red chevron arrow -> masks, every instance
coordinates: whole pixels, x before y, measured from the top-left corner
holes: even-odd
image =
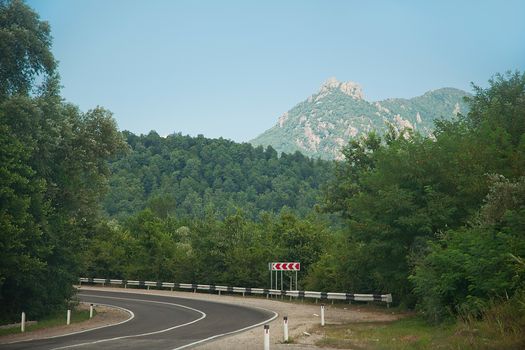
[[[296,262],[287,262],[289,263],[275,262],[277,263],[272,263],[272,270],[275,271],[300,271],[300,263]]]
[[[296,262],[290,263],[285,263],[279,262],[277,263],[272,263],[272,270],[275,271],[300,271],[300,263]]]

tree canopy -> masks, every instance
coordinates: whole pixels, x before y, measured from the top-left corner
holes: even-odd
[[[51,51],[52,38],[50,32],[50,27],[48,23],[40,20],[37,14],[20,0],[0,0],[0,58],[0,99],[16,94],[26,95],[31,92],[37,87],[34,83],[37,78],[44,83],[55,76],[56,62]]]
[[[474,310],[471,304],[517,291],[523,287],[523,275],[517,272],[517,266],[510,256],[521,258],[525,255],[524,246],[516,242],[523,241],[523,221],[522,177],[525,173],[525,75],[517,72],[504,75],[496,75],[487,89],[475,87],[476,94],[469,100],[471,112],[452,121],[440,121],[433,137],[423,137],[417,134],[392,132],[382,140],[373,134],[347,146],[344,152],[347,159],[336,167],[336,176],[327,188],[324,207],[327,211],[340,213],[347,221],[346,231],[313,268],[310,280],[312,286],[336,285],[339,289],[391,292],[408,306],[418,305],[428,316],[438,319],[464,308]],[[498,211],[489,221],[486,212]],[[333,276],[328,281],[321,276]]]
[[[111,163],[110,190],[104,202],[104,208],[111,217],[123,218],[148,207],[164,216],[173,215],[178,217],[203,218],[210,215],[219,218],[234,214],[240,209],[250,218],[255,219],[259,217],[261,212],[279,213],[284,206],[302,216],[307,215],[317,203],[320,196],[320,187],[331,177],[333,162],[309,159],[300,153],[278,155],[273,148],[254,147],[247,143],[240,144],[224,139],[209,139],[201,136],[193,137],[176,134],[161,137],[155,132],[138,136],[126,131],[124,135],[132,151]]]
[[[1,57],[0,90],[0,227],[0,308],[2,321],[11,319],[24,310],[34,318],[61,307],[72,297],[73,287],[83,266],[80,256],[90,232],[99,219],[99,207],[109,172],[107,160],[126,147],[109,112],[99,107],[84,114],[73,106],[63,101],[59,94],[58,82],[54,76],[55,62],[50,50],[51,42],[48,23],[40,21],[37,15],[20,1],[1,1],[0,6],[0,50]],[[36,81],[43,76],[49,80],[37,88]]]

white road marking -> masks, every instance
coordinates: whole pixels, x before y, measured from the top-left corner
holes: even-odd
[[[117,297],[101,296],[85,294],[78,294],[86,297],[91,297],[112,299],[121,300],[138,301],[152,303],[171,305],[177,306],[194,311],[201,314],[201,317],[192,321],[179,325],[157,331],[139,334],[134,335],[130,335],[112,338],[105,339],[89,342],[84,343],[65,346],[52,349],[53,350],[65,349],[77,347],[86,345],[95,344],[116,340],[137,337],[146,336],[166,332],[171,330],[189,325],[200,321],[206,317],[206,313],[205,313],[200,310],[186,306],[174,303],[147,300],[141,299],[127,298]]]
[[[10,342],[5,344],[11,344],[31,341],[35,340],[39,340],[50,339],[68,336],[87,332],[99,329],[106,328],[119,325],[127,322],[132,320],[135,316],[133,312],[131,310],[121,307],[109,304],[101,304],[99,303],[98,305],[110,307],[117,308],[129,313],[131,316],[127,319],[123,321],[113,324],[101,326],[84,330],[53,336],[46,337],[42,338],[34,338],[16,341]]]
[[[274,315],[270,318],[254,325],[249,326],[241,329],[216,335],[191,343],[172,349],[172,350],[176,350],[183,349],[189,347],[215,339],[220,337],[237,333],[259,326],[272,321],[278,317],[278,313],[272,310],[266,309],[261,307],[251,306],[247,307],[250,308],[255,308],[267,311],[273,313]]]
[[[202,343],[224,336],[237,333],[262,325],[267,322],[270,322],[274,320],[278,317],[278,313],[272,310],[260,307],[254,306],[246,306],[249,307],[264,310],[270,312],[274,314],[274,316],[260,323],[237,330],[217,335],[204,339],[172,349],[172,350],[176,350],[185,348]],[[123,290],[118,292],[133,294],[153,295],[167,297],[175,297],[173,296],[149,291],[149,293],[143,292],[143,294],[141,290],[135,290],[131,291],[127,290]],[[93,288],[85,289],[85,291],[93,290],[96,291],[104,291],[107,289],[100,287],[95,287]],[[219,301],[206,301],[208,302],[220,304],[226,304]],[[234,303],[233,303],[233,305],[239,305]],[[178,296],[174,298],[180,298]],[[195,300],[200,300],[198,299],[192,299]]]

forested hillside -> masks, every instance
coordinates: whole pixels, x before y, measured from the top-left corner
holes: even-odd
[[[163,138],[153,131],[146,135],[137,136],[129,132],[123,132],[131,151],[111,163],[110,190],[104,202],[104,208],[111,217],[122,218],[139,211],[147,206],[153,209],[164,217],[171,216],[201,219],[207,216],[223,218],[240,210],[249,218],[256,219],[262,212],[279,213],[284,207],[302,216],[310,212],[320,197],[320,188],[333,174],[333,162],[309,159],[298,152],[291,154],[283,154],[279,157],[273,147],[255,147],[246,143],[240,144],[224,139],[208,139],[201,136],[193,137],[174,134]]]

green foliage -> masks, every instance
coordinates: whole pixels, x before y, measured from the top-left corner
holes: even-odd
[[[525,76],[516,73],[496,77],[488,90],[477,89],[477,94],[470,100],[472,112],[453,121],[439,120],[434,138],[391,131],[381,143],[374,134],[350,143],[344,151],[346,161],[337,166],[335,180],[327,185],[324,207],[327,211],[340,213],[347,221],[347,230],[314,267],[308,281],[313,288],[331,284],[343,290],[348,289],[375,292],[381,291],[394,293],[396,300],[410,306],[417,302],[430,318],[441,319],[445,314],[466,309],[473,311],[491,298],[515,292],[523,283],[509,254],[521,259],[523,253],[522,203],[517,198],[525,197],[518,178],[525,173],[523,133],[524,117],[524,88]],[[497,182],[480,214],[480,209],[490,189],[491,180],[487,173],[501,174],[511,181],[504,184]]]
[[[391,322],[353,322],[345,324],[329,324],[324,327],[314,329],[312,333],[322,333],[322,337],[315,345],[341,349],[356,348],[393,350],[426,349],[447,349],[451,350],[464,349],[482,349],[491,350],[506,349],[519,350],[525,347],[525,322],[524,293],[519,293],[505,302],[492,303],[483,311],[483,320],[473,318],[465,320],[461,319],[436,325],[430,324],[422,317],[405,315],[401,319]]]
[[[277,216],[266,213],[261,220],[255,221],[249,219],[241,212],[230,215],[221,220],[210,217],[202,219],[178,219],[172,216],[162,217],[147,209],[125,219],[122,225],[112,224],[99,227],[86,252],[86,273],[90,276],[118,277],[128,279],[141,279],[195,283],[221,284],[251,287],[256,286],[269,287],[268,263],[272,261],[298,261],[302,263],[303,276],[322,253],[328,237],[327,224],[318,216],[311,216],[301,219],[289,211],[285,211]]]
[[[2,228],[0,232],[0,304],[2,321],[17,318],[22,309],[35,318],[60,307],[74,294],[72,285],[82,268],[79,258],[88,233],[98,220],[98,204],[104,191],[109,169],[106,161],[125,146],[109,112],[100,108],[84,113],[62,101],[57,88],[58,80],[50,77],[36,92],[32,84],[37,75],[53,73],[54,61],[50,53],[50,38],[47,24],[39,21],[37,15],[20,1],[0,3],[0,35],[7,37],[3,49],[10,50],[14,44],[18,49],[2,54],[0,105],[0,223]]]
[[[223,139],[211,139],[173,134],[164,138],[153,132],[146,135],[137,136],[128,132],[124,132],[132,152],[112,162],[112,175],[110,179],[110,190],[104,202],[105,211],[112,217],[122,218],[148,207],[163,217],[172,216],[204,219],[208,214],[220,218],[236,213],[238,208],[242,208],[244,213],[253,219],[259,217],[261,211],[279,213],[283,207],[293,208],[293,212],[303,216],[307,215],[316,203],[319,195],[319,187],[331,176],[332,162],[308,159],[299,153],[277,157],[277,153],[271,148],[253,147],[248,144],[239,144]]]
[[[27,334],[34,331],[45,329],[47,330],[51,328],[58,327],[63,327],[65,323],[66,317],[66,309],[60,310],[47,315],[44,317],[39,319],[37,323],[26,325],[25,332]],[[89,310],[81,310],[77,309],[72,311],[70,322],[73,324],[88,321],[89,319]],[[0,337],[5,336],[11,334],[20,334],[21,332],[20,326],[18,323],[17,325],[9,328],[4,328],[0,329]],[[94,310],[94,314],[96,315],[96,310]]]
[[[6,131],[0,138],[2,146],[1,198],[0,217],[2,222],[1,247],[3,252],[0,267],[0,302],[6,315],[15,315],[22,309],[30,311],[36,316],[63,303],[72,293],[71,285],[80,271],[78,256],[85,241],[85,236],[97,221],[98,211],[97,207],[104,189],[108,170],[107,161],[123,144],[113,122],[107,112],[99,109],[83,114],[70,106],[63,104],[57,96],[36,98],[24,97],[12,97],[0,104],[0,127]]]
[[[522,176],[525,172],[525,154],[523,126],[525,122],[525,75],[508,73],[506,76],[498,75],[490,81],[491,87],[486,90],[477,88],[477,94],[472,99],[472,111],[464,120],[465,129],[469,131],[469,140],[478,148],[472,164],[479,169],[476,173],[495,173],[503,175],[482,176],[478,177],[490,180],[491,186],[483,206],[469,224],[464,227],[447,231],[428,247],[428,254],[416,260],[416,265],[412,279],[415,285],[415,291],[420,297],[419,307],[430,319],[439,320],[451,313],[458,313],[467,315],[482,316],[488,302],[492,299],[500,299],[516,292],[524,286],[524,272],[522,258],[525,254],[524,236],[525,228],[525,182]],[[450,125],[445,127],[443,135],[449,134]]]
[[[468,315],[481,316],[491,298],[504,298],[525,286],[525,270],[519,259],[525,255],[525,177],[513,184],[504,179],[497,179],[485,204],[481,211],[479,222],[471,226],[449,231],[436,242],[429,245],[429,253],[419,261],[411,278],[415,285],[415,291],[419,297],[419,307],[430,318],[437,321],[451,314],[458,313]]]
[[[15,94],[25,95],[32,91],[34,82],[37,77],[42,78],[44,82],[54,76],[56,62],[50,50],[52,40],[48,23],[39,20],[39,16],[20,0],[0,0],[0,7],[0,100]]]

